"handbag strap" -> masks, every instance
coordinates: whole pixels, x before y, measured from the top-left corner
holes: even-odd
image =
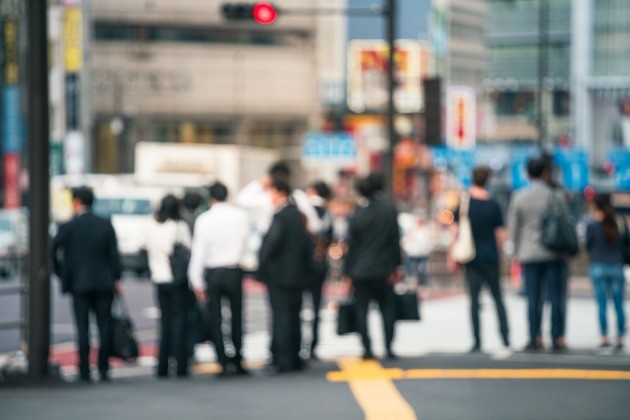
[[[460,220],[462,216],[467,217],[468,217],[469,208],[470,200],[470,196],[467,192],[463,192],[460,197],[460,210],[459,212]]]
[[[117,307],[120,309],[120,313],[125,316],[127,317],[129,316],[129,312],[128,307],[126,303],[126,301],[123,295],[119,294],[114,297],[114,308]]]

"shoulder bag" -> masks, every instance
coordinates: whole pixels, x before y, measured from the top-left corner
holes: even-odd
[[[620,235],[622,235],[621,241],[622,251],[622,259],[624,265],[630,265],[630,232],[628,232],[628,227],[622,217],[615,217],[618,227],[618,231]]]
[[[579,250],[577,235],[574,222],[571,217],[560,209],[555,195],[552,191],[548,201],[547,212],[542,218],[541,223],[541,233],[540,240],[542,245],[549,250],[573,256],[577,254]]]
[[[476,251],[469,216],[470,195],[463,192],[460,198],[459,223],[458,222],[459,227],[457,237],[450,251],[450,257],[455,261],[461,264],[465,264],[472,261],[476,255]]]
[[[118,358],[128,362],[134,362],[139,354],[137,341],[135,337],[134,326],[124,299],[122,294],[114,297],[114,302],[112,308],[111,331],[110,356]]]
[[[176,230],[176,236],[173,250],[169,258],[170,266],[173,278],[173,284],[188,284],[188,267],[191,255],[190,249],[179,241],[177,234],[181,223],[177,221]]]

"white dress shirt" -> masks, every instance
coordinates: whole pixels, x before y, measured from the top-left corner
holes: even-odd
[[[250,229],[248,216],[246,212],[238,207],[224,202],[220,202],[212,205],[210,209],[200,215],[195,222],[191,252],[191,258],[188,271],[190,283],[194,289],[205,290],[204,272],[206,268],[219,268],[238,267],[244,254]]]
[[[170,220],[161,223],[152,218],[145,234],[145,247],[147,251],[148,261],[152,281],[157,284],[171,283],[173,279],[169,258],[172,253],[176,241],[188,247],[191,247],[191,237],[188,225],[182,220],[178,221]]]

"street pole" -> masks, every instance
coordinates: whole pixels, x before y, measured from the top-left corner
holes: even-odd
[[[50,340],[50,282],[49,249],[49,123],[48,109],[49,103],[48,91],[47,0],[29,0],[27,4],[28,46],[28,103],[30,204],[30,231],[29,235],[30,251],[29,277],[28,346],[29,366],[28,373],[31,380],[43,380],[48,374],[48,363]]]
[[[387,73],[387,88],[388,92],[387,111],[387,121],[388,145],[383,157],[383,173],[385,180],[386,190],[391,199],[393,196],[394,188],[393,184],[394,180],[394,149],[396,144],[395,115],[394,93],[395,87],[394,70],[395,72],[395,59],[396,19],[396,0],[388,0],[384,13],[386,18],[386,35],[389,51]]]
[[[537,100],[538,104],[538,119],[539,149],[543,152],[545,152],[547,132],[546,121],[544,109],[544,102],[545,80],[548,70],[548,36],[549,14],[549,0],[540,0],[539,7],[539,33],[538,78],[538,95]]]

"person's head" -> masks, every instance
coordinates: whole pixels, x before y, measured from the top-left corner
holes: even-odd
[[[268,171],[268,175],[273,179],[283,179],[289,182],[291,177],[291,171],[287,163],[283,161],[278,161],[271,166]]]
[[[310,185],[307,190],[308,193],[316,195],[321,198],[325,200],[330,200],[332,197],[332,192],[329,186],[325,182],[321,181],[317,181]]]
[[[271,200],[274,206],[280,206],[286,204],[289,196],[291,192],[291,188],[287,180],[278,178],[276,179],[272,179],[271,184],[268,190]]]
[[[481,188],[485,188],[491,175],[491,169],[487,166],[478,166],[473,169],[472,174],[472,179],[473,185]]]
[[[92,189],[86,186],[79,186],[81,187],[72,188],[71,192],[72,196],[72,205],[74,212],[79,211],[83,209],[91,209],[94,201],[94,195]]]
[[[630,98],[624,98],[619,101],[619,110],[622,116],[630,116]]]
[[[527,173],[529,178],[533,180],[541,179],[543,176],[547,167],[547,166],[543,159],[537,157],[533,157],[528,161],[527,166]]]
[[[380,192],[383,192],[385,187],[385,180],[384,176],[380,173],[371,172],[367,177],[367,180],[371,186],[371,188],[373,191],[373,195]]]
[[[182,199],[182,206],[188,211],[192,213],[201,205],[202,200],[201,195],[197,192],[187,191]]]
[[[374,189],[373,185],[367,177],[359,178],[355,181],[354,187],[356,191],[360,196],[369,200],[373,198],[376,192]]]
[[[226,186],[220,182],[215,182],[210,186],[208,190],[211,201],[216,202],[223,202],[227,199],[228,191]]]
[[[615,213],[610,194],[604,193],[597,193],[594,198],[593,201],[597,210],[601,213],[602,217],[601,224],[605,240],[609,243],[614,243],[616,240],[618,232],[617,223],[615,217]]]
[[[179,200],[173,194],[167,194],[161,201],[160,206],[157,212],[156,219],[158,222],[163,223],[169,220],[180,220],[181,218],[179,203]]]

